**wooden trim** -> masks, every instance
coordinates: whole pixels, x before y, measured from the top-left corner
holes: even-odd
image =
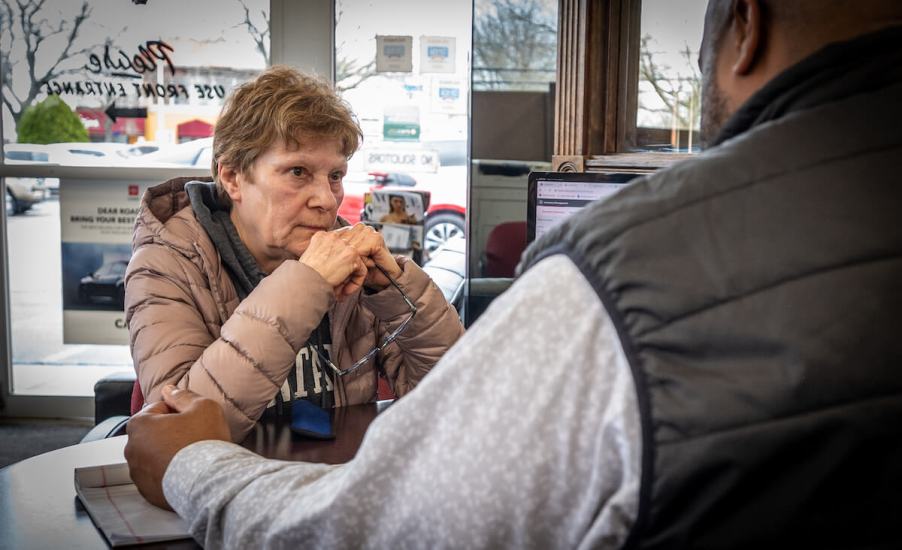
[[[640,38],[641,0],[561,0],[559,10],[557,90],[555,108],[554,154],[564,156],[587,156],[623,152],[635,141],[635,122],[638,94],[638,69]]]
[[[640,55],[641,45],[641,0],[625,0],[623,4],[623,14],[620,20],[621,24],[621,31],[620,42],[621,49],[619,57],[620,69],[618,74],[620,75],[618,101],[618,112],[619,116],[617,126],[618,136],[616,152],[625,152],[636,148],[636,132],[638,108],[638,92]]]
[[[581,155],[554,155],[552,158],[552,171],[557,172],[582,172],[586,171],[584,162],[585,158]]]
[[[694,157],[696,155],[684,153],[670,153],[636,152],[588,157],[583,159],[586,172],[626,172],[649,173],[668,167],[678,162]]]

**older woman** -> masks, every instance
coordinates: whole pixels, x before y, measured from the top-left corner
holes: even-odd
[[[365,225],[350,226],[336,215],[343,197],[342,178],[362,135],[348,108],[326,83],[285,67],[273,67],[237,89],[225,105],[214,134],[213,182],[179,178],[149,189],[144,196],[133,236],[133,255],[126,277],[126,308],[132,353],[140,386],[147,401],[159,400],[162,386],[172,383],[218,401],[223,407],[234,440],[241,440],[269,405],[277,413],[287,413],[293,400],[303,399],[325,408],[375,400],[378,376],[384,376],[399,397],[412,389],[464,331],[457,315],[425,273],[415,263],[390,255],[380,235]]]

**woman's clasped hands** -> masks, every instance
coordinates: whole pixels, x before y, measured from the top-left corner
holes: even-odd
[[[391,283],[379,268],[395,279],[401,274],[401,268],[386,246],[382,235],[371,227],[364,224],[359,223],[354,225],[336,230],[316,233],[312,238],[308,247],[299,260],[319,273],[333,289],[336,299],[340,300],[355,293],[363,286],[375,290],[382,290]]]

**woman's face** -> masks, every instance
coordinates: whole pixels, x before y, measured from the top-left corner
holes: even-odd
[[[405,213],[405,201],[403,197],[392,197],[390,200],[391,206],[391,210],[396,213]]]
[[[284,260],[299,258],[307,248],[315,232],[330,230],[335,225],[338,208],[343,198],[342,180],[347,170],[347,162],[338,139],[311,139],[294,148],[289,148],[283,143],[274,144],[256,160],[248,174],[239,174],[237,195],[232,195],[233,207],[232,216],[241,237],[264,271],[270,272]]]

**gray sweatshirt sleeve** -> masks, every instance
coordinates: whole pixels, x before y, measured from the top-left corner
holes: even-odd
[[[440,547],[613,548],[621,546],[637,514],[641,447],[639,416],[631,373],[613,325],[593,290],[569,259],[559,255],[540,262],[499,298],[415,390],[374,420],[354,461],[338,466],[266,460],[228,442],[199,442],[179,451],[163,477],[166,498],[205,547],[312,547],[433,548]]]

